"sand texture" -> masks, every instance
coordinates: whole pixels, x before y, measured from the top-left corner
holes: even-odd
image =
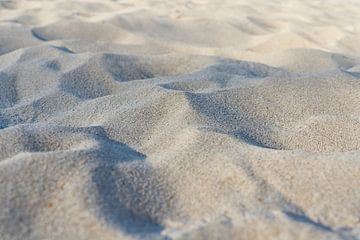
[[[0,1],[0,240],[13,240],[211,239],[331,239],[360,240],[360,1],[341,0],[170,0],[117,0],[90,0]]]

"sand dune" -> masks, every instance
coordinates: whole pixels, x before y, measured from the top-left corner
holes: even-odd
[[[360,63],[358,43],[360,38],[360,3],[356,1],[244,0],[150,1],[0,1],[0,239],[350,239],[360,239]]]

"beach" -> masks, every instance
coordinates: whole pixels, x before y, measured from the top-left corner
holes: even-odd
[[[360,3],[355,0],[269,0],[176,0],[172,1],[152,0],[66,0],[0,1],[0,239],[7,240],[176,239],[330,239],[353,240],[360,239]]]

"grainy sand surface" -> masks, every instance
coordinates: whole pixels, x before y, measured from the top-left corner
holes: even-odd
[[[334,239],[354,240],[360,238],[360,1],[341,0],[186,0],[147,0],[121,1],[99,0],[0,1],[0,240],[63,240],[168,239]]]

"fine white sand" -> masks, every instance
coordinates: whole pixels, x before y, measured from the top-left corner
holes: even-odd
[[[340,0],[146,0],[62,0],[0,1],[0,240],[29,240],[199,239],[360,239],[360,1]]]

